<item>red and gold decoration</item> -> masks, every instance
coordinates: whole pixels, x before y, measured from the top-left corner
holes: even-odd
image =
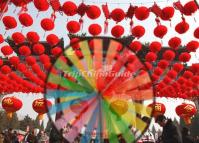
[[[155,117],[155,118],[159,115],[164,115],[165,111],[166,113],[166,108],[164,104],[163,103],[159,103],[158,102],[150,104],[147,106],[150,107],[153,109],[153,117]]]
[[[15,97],[5,97],[2,101],[2,106],[5,111],[6,111],[7,115],[8,118],[11,119],[14,112],[15,112],[21,109],[21,108],[23,104],[21,100]]]
[[[50,101],[43,98],[39,99],[37,99],[33,101],[32,106],[34,110],[34,111],[38,113],[38,117],[40,121],[41,120],[43,119],[43,115],[48,112],[48,107],[49,109],[52,105],[52,103]]]
[[[197,110],[195,106],[191,104],[184,103],[176,107],[176,111],[177,115],[184,119],[184,121],[187,125],[191,124],[191,119],[197,112]]]

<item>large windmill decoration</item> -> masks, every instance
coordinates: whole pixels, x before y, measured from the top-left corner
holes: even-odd
[[[51,0],[0,0],[0,26],[1,30],[0,37],[1,56],[0,61],[0,92],[1,96],[14,93],[42,93],[48,101],[49,98],[54,101],[48,109],[48,114],[51,119],[55,113],[56,115],[55,125],[58,129],[63,128],[62,123],[67,124],[70,128],[64,137],[70,142],[78,138],[78,134],[86,127],[86,132],[97,134],[96,137],[100,139],[108,139],[115,143],[119,138],[123,138],[127,141],[132,141],[138,139],[130,134],[133,134],[128,127],[135,128],[141,135],[148,126],[145,122],[139,128],[140,118],[145,115],[151,117],[152,108],[145,105],[145,101],[153,103],[155,97],[166,97],[187,99],[194,101],[198,101],[199,93],[199,63],[188,65],[189,61],[193,58],[199,46],[199,27],[193,27],[187,18],[193,18],[197,23],[198,5],[197,0],[191,0],[183,4],[179,1],[175,2],[171,5],[160,7],[158,1],[149,7],[142,5],[130,4],[127,10],[123,9],[119,6],[111,9],[111,3],[101,4],[88,4],[85,2],[77,3],[73,1]],[[152,34],[156,37],[147,44],[142,44],[142,38],[146,37],[148,29],[143,24],[153,15],[155,24]],[[119,73],[131,72],[131,75],[126,77],[102,75],[104,77],[92,76],[97,70]],[[184,39],[180,37],[191,32],[193,38],[184,44]],[[174,25],[172,22],[177,14],[181,16],[180,20]],[[95,21],[100,18],[104,18],[104,25]],[[168,33],[173,30],[175,34],[168,38]],[[164,41],[167,37],[168,43],[163,46]],[[83,76],[81,72],[90,74]],[[135,87],[135,81],[140,83]],[[90,137],[85,137],[87,141],[91,139]],[[106,38],[110,36],[117,39]],[[171,23],[168,27],[165,23]],[[103,36],[103,38],[96,38],[99,36]],[[93,23],[88,25],[88,21]],[[110,131],[111,127],[115,131]],[[109,24],[113,21],[114,25]],[[89,39],[87,35],[92,36]],[[128,21],[124,24],[121,22]],[[128,36],[124,35],[128,32]],[[111,122],[115,124],[107,123]]]

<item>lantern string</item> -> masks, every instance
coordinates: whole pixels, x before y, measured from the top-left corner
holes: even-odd
[[[126,5],[128,4],[139,5],[148,4],[152,4],[155,2],[153,1],[143,2],[114,2],[100,1],[86,0],[83,1],[86,3],[90,3],[103,4],[107,4],[105,3],[110,4],[121,5],[122,4]],[[155,1],[157,3],[167,3],[171,1],[172,0],[157,0],[159,1]]]

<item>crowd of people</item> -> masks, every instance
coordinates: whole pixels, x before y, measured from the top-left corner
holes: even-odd
[[[138,143],[199,143],[199,137],[194,138],[190,136],[190,132],[188,128],[184,127],[182,129],[177,125],[170,119],[167,118],[163,115],[159,115],[161,116],[156,117],[156,123],[160,125],[163,129],[160,136],[157,138],[155,138],[153,133],[149,130],[147,130],[137,142]],[[1,132],[0,137],[0,143],[68,143],[64,138],[64,134],[65,134],[70,131],[72,127],[68,125],[64,128],[58,131],[53,127],[50,132],[48,137],[47,133],[42,130],[38,131],[39,130],[28,130],[25,135],[21,137],[19,133],[18,134],[16,130],[9,129],[3,132]],[[87,125],[84,125],[84,126],[79,134],[75,139],[73,143],[100,143],[99,139],[97,139],[97,129],[95,128],[90,135],[90,141],[86,140],[87,133],[86,132]],[[120,134],[117,136],[119,143],[126,143],[126,142],[122,134]],[[151,120],[147,117],[143,117],[142,120],[148,124]],[[103,143],[109,143],[109,141],[108,136],[104,138]],[[134,132],[133,129],[132,132]]]

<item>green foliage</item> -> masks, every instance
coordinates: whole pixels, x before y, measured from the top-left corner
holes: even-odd
[[[195,137],[198,136],[199,136],[199,112],[192,120],[192,124],[190,126],[191,135]]]
[[[5,111],[0,111],[0,130],[4,130],[9,128],[18,129],[19,127],[19,121],[16,113],[13,113],[13,115],[11,119],[8,119]]]

